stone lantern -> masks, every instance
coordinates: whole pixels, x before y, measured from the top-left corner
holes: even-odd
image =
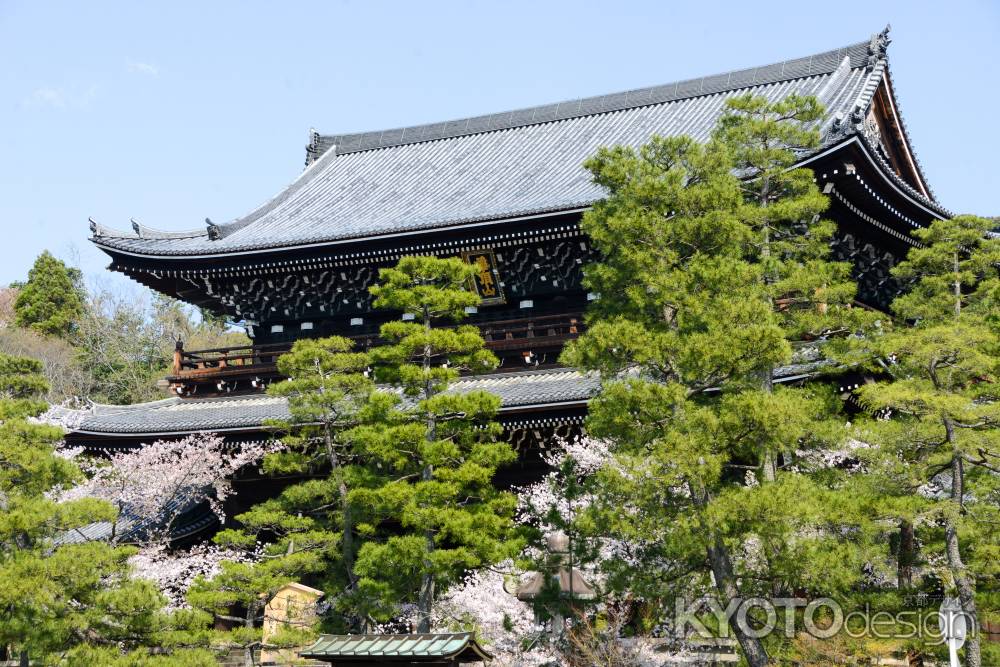
[[[548,590],[557,587],[559,592],[559,599],[575,609],[579,602],[593,600],[596,596],[595,590],[584,578],[581,572],[572,565],[570,537],[564,532],[559,530],[547,535],[546,545],[552,567],[543,572],[529,572],[514,592],[517,598],[523,601],[532,602]],[[560,635],[565,625],[565,621],[560,610],[556,610],[552,617],[552,631]]]

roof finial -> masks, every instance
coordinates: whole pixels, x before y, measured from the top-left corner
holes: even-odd
[[[885,28],[880,32],[872,35],[868,48],[868,60],[867,65],[869,69],[874,67],[878,61],[886,57],[887,49],[892,40],[889,36],[891,28],[891,24],[887,24]]]
[[[131,225],[135,233],[142,239],[142,235],[141,226],[138,221],[134,218],[130,218]]]
[[[306,165],[307,167],[319,157],[319,150],[320,134],[316,129],[311,127],[309,130],[308,140],[309,142],[306,146]]]
[[[207,231],[209,239],[214,241],[220,239],[220,230],[219,226],[212,222],[209,217],[205,217],[205,222],[207,226]]]
[[[96,222],[93,217],[88,217],[90,231],[92,232],[92,235],[96,237],[101,235],[99,223]]]

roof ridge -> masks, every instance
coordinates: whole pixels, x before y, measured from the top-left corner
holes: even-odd
[[[446,121],[374,131],[328,135],[312,132],[310,144],[307,148],[307,161],[332,151],[337,155],[503,130],[672,102],[756,86],[810,77],[835,72],[848,57],[851,69],[868,66],[871,38],[842,47],[775,63],[609,94],[574,99],[501,112]]]
[[[180,397],[173,396],[144,402],[125,405],[91,402],[89,412],[97,416],[103,415],[118,414],[124,412],[155,407],[164,407],[175,404],[181,401]]]
[[[540,376],[564,373],[575,373],[586,374],[586,371],[574,368],[562,366],[538,369],[533,368],[514,371],[495,371],[490,373],[469,375],[464,375],[452,381],[453,384],[464,382],[497,379],[504,379],[516,377],[536,376]]]

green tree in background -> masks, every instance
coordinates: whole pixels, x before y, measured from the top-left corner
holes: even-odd
[[[1000,281],[996,267],[1000,264],[1000,239],[989,237],[992,221],[972,216],[959,216],[913,232],[923,246],[911,249],[906,260],[892,270],[895,278],[914,283],[911,290],[892,304],[901,325],[868,341],[876,359],[873,369],[890,377],[886,381],[865,385],[857,391],[862,401],[878,418],[865,425],[865,436],[874,446],[864,454],[883,489],[892,490],[908,502],[896,503],[901,514],[917,526],[925,550],[936,549],[947,564],[942,576],[949,588],[956,591],[964,611],[978,623],[976,580],[995,581],[1000,572],[1000,451]],[[964,649],[969,667],[984,665],[979,633],[970,634]]]
[[[161,610],[167,601],[150,582],[130,579],[127,559],[133,550],[96,542],[67,543],[55,540],[93,522],[113,519],[114,509],[106,503],[92,499],[58,502],[51,496],[82,479],[77,465],[55,453],[63,432],[56,427],[30,422],[29,418],[40,414],[47,406],[36,398],[46,390],[40,362],[0,355],[0,562],[0,645],[12,645],[21,656],[38,664],[97,664],[79,656],[131,654],[131,660],[153,665],[208,665],[211,656],[202,651],[177,650],[173,656],[150,657],[145,646],[175,647],[174,633],[196,627],[204,620],[190,614],[171,615]]]
[[[491,564],[515,554],[518,543],[511,538],[515,496],[497,491],[492,482],[497,469],[516,460],[511,445],[498,440],[503,429],[493,419],[500,406],[498,397],[482,391],[459,394],[446,391],[462,370],[484,372],[496,368],[496,358],[486,350],[478,329],[472,326],[444,327],[441,320],[459,321],[467,308],[479,304],[479,297],[469,290],[474,269],[458,258],[403,257],[395,268],[380,271],[381,284],[371,289],[375,306],[415,315],[415,322],[389,322],[380,328],[387,345],[373,349],[372,355],[378,377],[398,388],[408,401],[400,404],[397,396],[377,393],[366,421],[351,434],[364,456],[386,476],[383,483],[374,488],[362,488],[351,491],[352,505],[374,509],[365,528],[372,536],[361,545],[355,565],[361,592],[389,603],[417,600],[419,632],[429,632],[434,600],[440,589],[459,577],[464,570]],[[385,521],[399,528],[377,537],[374,529]]]
[[[160,357],[166,360],[171,359],[177,340],[182,341],[186,349],[192,350],[242,346],[250,344],[250,340],[243,331],[233,329],[229,320],[224,316],[215,314],[207,310],[194,308],[174,298],[153,292],[149,316],[149,335],[156,340]]]
[[[168,375],[176,340],[183,340],[188,349],[205,349],[245,345],[250,341],[243,332],[229,331],[214,321],[199,320],[197,314],[180,302],[157,294],[148,302],[134,294],[99,291],[89,295],[84,311],[70,340],[77,349],[78,365],[91,380],[88,397],[111,404],[131,404],[163,398],[163,393],[156,383]]]
[[[198,310],[170,297],[151,292],[86,290],[79,270],[68,266],[44,251],[36,261],[25,283],[0,291],[0,323],[6,318],[12,326],[0,327],[0,353],[35,358],[43,362],[45,375],[50,385],[49,400],[56,402],[89,398],[103,403],[132,404],[161,398],[163,393],[156,383],[168,374],[176,342],[183,341],[187,349],[207,349],[248,345],[250,339],[242,332],[232,329],[225,317]]]
[[[169,356],[162,351],[161,342],[152,332],[148,313],[143,303],[129,296],[102,291],[91,295],[72,339],[78,351],[79,364],[92,380],[91,397],[100,402],[115,404],[131,404],[163,398],[163,394],[156,386],[156,382],[167,374]]]
[[[656,138],[638,150],[621,147],[601,150],[586,166],[609,195],[584,215],[583,228],[601,254],[601,261],[585,268],[586,285],[600,296],[588,314],[588,331],[563,354],[564,363],[602,372],[602,393],[591,403],[587,431],[614,444],[617,465],[602,471],[604,497],[588,521],[639,548],[638,564],[611,578],[649,598],[671,601],[713,588],[720,607],[756,596],[780,596],[805,591],[849,590],[859,579],[867,544],[862,530],[851,545],[841,540],[839,530],[862,528],[865,520],[837,477],[816,454],[838,446],[843,432],[832,419],[840,403],[822,386],[773,388],[773,370],[791,360],[794,341],[853,332],[860,320],[850,307],[854,292],[845,268],[826,259],[831,225],[818,219],[826,203],[806,170],[790,170],[797,146],[815,146],[816,135],[803,127],[823,112],[812,98],[791,98],[779,104],[748,96],[730,102],[711,141],[703,145],[689,138]],[[730,625],[750,666],[757,667],[771,663],[763,642],[738,626],[733,615]]]
[[[17,325],[31,328],[44,334],[59,336],[66,336],[72,331],[83,311],[83,302],[80,272],[67,266],[45,250],[36,260],[28,275],[28,280],[20,290],[15,303],[15,321]]]

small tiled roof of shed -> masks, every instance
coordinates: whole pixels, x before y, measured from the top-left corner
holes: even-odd
[[[252,212],[230,222],[187,232],[162,232],[134,223],[132,232],[121,232],[93,222],[94,242],[108,251],[150,257],[230,255],[403,233],[579,209],[591,205],[605,194],[581,165],[600,147],[612,145],[639,146],[655,135],[687,135],[706,140],[727,99],[751,92],[775,101],[793,93],[816,96],[830,112],[819,127],[826,147],[856,130],[845,120],[856,109],[866,107],[885,73],[884,34],[871,40],[784,62],[626,92],[441,123],[359,134],[315,135],[309,148],[310,165],[291,185]]]
[[[313,644],[300,652],[301,657],[330,661],[364,658],[378,658],[384,662],[399,661],[415,662],[446,659],[451,659],[463,662],[472,662],[488,660],[492,657],[477,643],[470,632],[449,634],[364,635],[323,635]]]

